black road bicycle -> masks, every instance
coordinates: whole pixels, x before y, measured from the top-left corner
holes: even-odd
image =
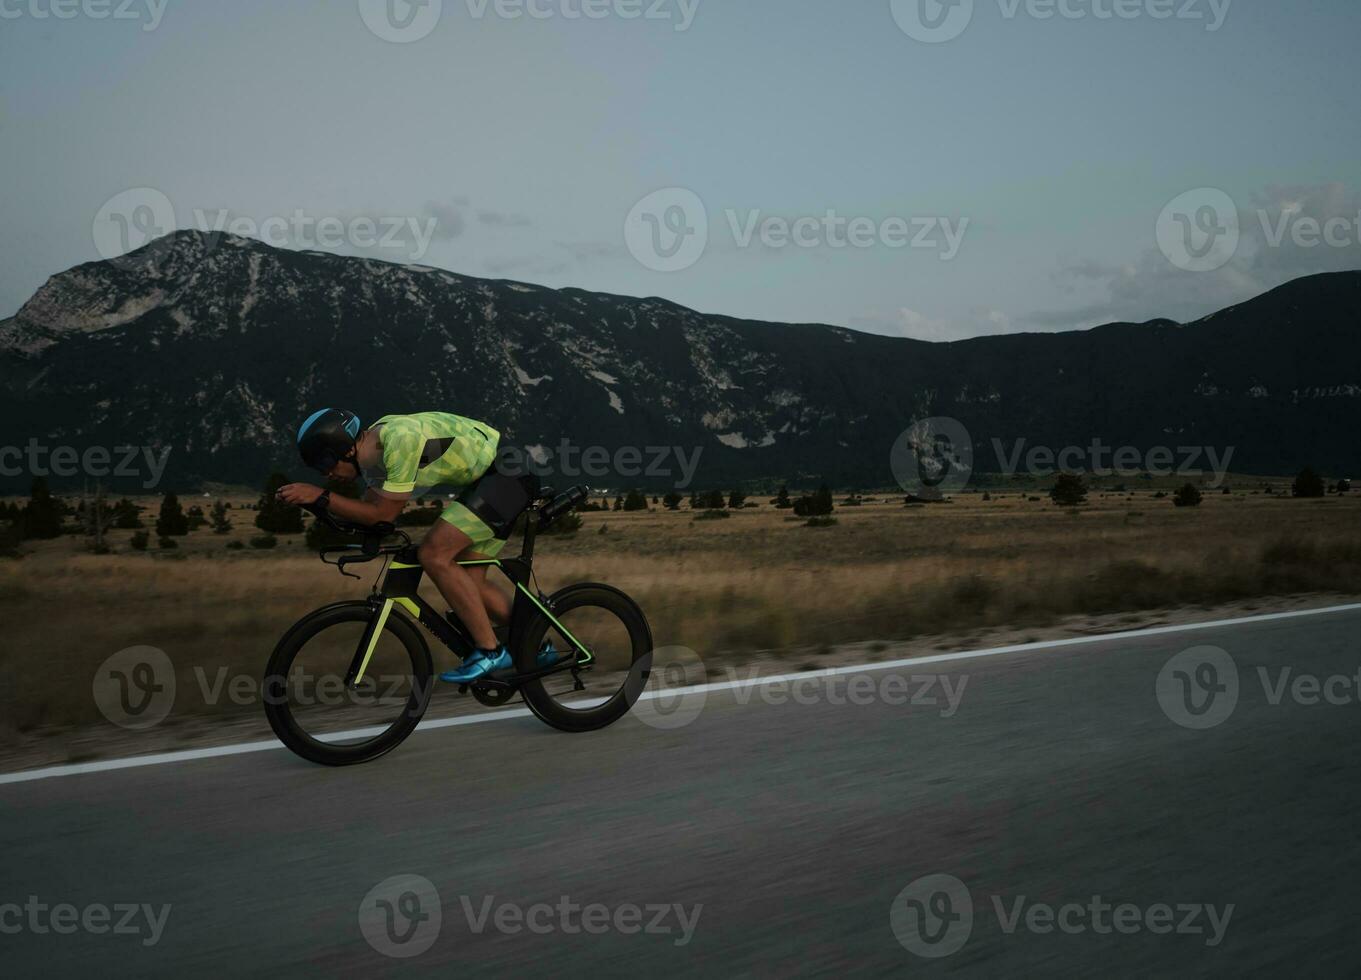
[[[417,726],[428,707],[437,682],[429,646],[417,623],[463,660],[476,648],[467,629],[451,612],[441,615],[417,593],[423,574],[411,537],[391,524],[367,526],[340,521],[322,509],[307,508],[338,532],[362,536],[361,542],[321,549],[321,559],[351,578],[347,565],[383,559],[387,571],[367,599],[330,603],[304,617],[286,632],[271,655],[264,677],[265,710],[274,732],[289,749],[312,762],[336,766],[368,762],[397,747]],[[532,564],[536,535],[588,498],[589,488],[581,486],[554,497],[551,490],[541,491],[526,510],[523,550],[518,557],[458,562],[465,566],[492,565],[514,585],[511,622],[497,629],[512,655],[514,668],[506,676],[492,675],[459,688],[487,706],[503,705],[518,693],[535,716],[561,731],[582,732],[603,728],[626,714],[648,682],[652,647],[651,629],[640,607],[620,590],[598,583],[575,584],[547,596],[538,590]]]

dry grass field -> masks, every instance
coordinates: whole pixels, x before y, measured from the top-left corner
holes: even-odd
[[[1093,494],[1086,506],[1074,512],[1013,492],[963,494],[950,503],[905,507],[900,496],[836,510],[837,524],[815,529],[766,503],[722,520],[696,520],[693,512],[586,513],[579,533],[540,539],[539,582],[547,590],[581,580],[607,581],[633,594],[649,614],[658,644],[690,646],[712,665],[771,651],[801,656],[831,644],[958,632],[999,625],[1041,627],[1061,617],[1220,603],[1259,596],[1361,592],[1361,494],[1304,501],[1258,493],[1208,494],[1199,508],[1179,509],[1150,492]],[[345,579],[319,561],[296,535],[272,551],[228,550],[227,541],[257,534],[239,498],[230,536],[195,530],[174,553],[131,551],[129,530],[111,533],[112,555],[93,556],[76,536],[26,544],[21,559],[0,560],[0,617],[7,641],[0,657],[1,738],[12,741],[102,721],[90,696],[92,671],[106,658],[126,646],[149,645],[166,651],[182,674],[184,691],[197,691],[193,668],[258,676],[281,631],[317,604],[365,595],[378,565],[361,566],[364,582]],[[175,713],[196,711],[191,697],[178,699]]]

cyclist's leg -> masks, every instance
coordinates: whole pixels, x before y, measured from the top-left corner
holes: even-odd
[[[490,618],[495,625],[505,625],[510,621],[511,605],[509,598],[487,578],[488,566],[476,566],[466,569],[477,585]],[[457,560],[478,560],[493,557],[480,552],[475,546],[457,556]]]
[[[422,567],[456,615],[469,631],[477,648],[487,650],[496,649],[498,645],[478,583],[468,570],[454,564],[455,557],[473,547],[473,540],[467,531],[446,520],[439,520],[433,527],[420,546],[419,557]]]

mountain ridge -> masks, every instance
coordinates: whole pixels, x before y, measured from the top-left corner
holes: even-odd
[[[1185,325],[1161,318],[1060,333],[1017,333],[944,342],[888,337],[823,324],[767,322],[700,313],[659,297],[634,298],[314,252],[295,252],[220,233],[176,232],[114,261],[85,263],[50,278],[12,318],[0,322],[0,407],[22,443],[33,437],[54,445],[136,444],[172,450],[168,483],[257,482],[269,466],[292,467],[291,431],[312,408],[327,404],[352,405],[363,417],[439,408],[488,420],[520,446],[553,446],[561,439],[606,450],[665,445],[702,449],[697,484],[827,481],[835,486],[885,486],[893,481],[888,455],[898,435],[915,419],[934,415],[959,419],[974,437],[976,466],[996,470],[992,440],[1054,446],[1085,445],[1095,436],[1114,446],[1197,445],[1234,448],[1234,469],[1288,474],[1304,463],[1337,472],[1361,469],[1361,451],[1349,435],[1361,419],[1361,348],[1355,329],[1361,310],[1361,272],[1307,276]],[[655,489],[676,483],[673,475],[633,481]]]

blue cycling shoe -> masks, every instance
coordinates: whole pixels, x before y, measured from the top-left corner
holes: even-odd
[[[466,684],[479,680],[494,672],[504,671],[513,668],[512,659],[506,647],[502,646],[489,657],[487,652],[479,650],[470,655],[459,668],[440,674],[440,680],[447,683]]]
[[[537,666],[542,669],[554,666],[566,659],[568,655],[556,650],[551,640],[545,640],[537,654]]]

